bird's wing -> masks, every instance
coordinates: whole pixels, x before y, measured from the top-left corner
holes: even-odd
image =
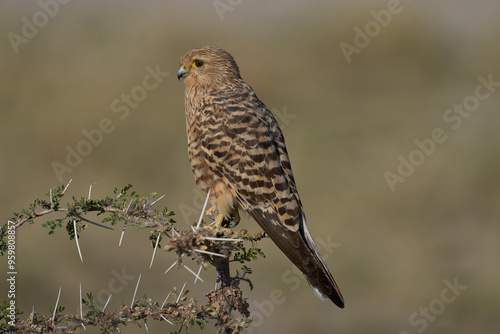
[[[307,228],[304,214],[293,176],[282,133],[274,116],[251,91],[237,94],[230,97],[222,97],[218,95],[205,99],[202,104],[203,124],[199,124],[203,131],[199,139],[208,168],[225,183],[239,203],[272,239],[275,243],[304,274],[312,288],[321,299],[329,298],[340,307],[344,306],[343,299],[337,286],[325,264]]]

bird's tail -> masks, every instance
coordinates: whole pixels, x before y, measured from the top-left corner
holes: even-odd
[[[259,210],[249,207],[246,210],[259,224],[281,250],[298,268],[303,273],[312,289],[319,298],[323,300],[328,298],[334,302],[339,308],[344,308],[344,301],[339,289],[326,265],[323,260],[315,243],[307,228],[305,218],[303,214],[300,217],[299,226],[295,232],[282,224],[268,222],[278,222],[280,219],[277,213],[271,209],[264,210],[259,208]]]
[[[304,241],[315,259],[315,263],[311,265],[305,265],[300,268],[303,272],[311,288],[320,299],[324,300],[328,298],[340,308],[344,308],[344,301],[341,293],[328,268],[323,260],[315,243],[309,231],[305,222],[305,217],[303,217],[303,224],[302,228]]]

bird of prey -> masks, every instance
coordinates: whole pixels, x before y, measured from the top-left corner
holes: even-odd
[[[188,51],[181,59],[181,66],[177,74],[179,80],[183,80],[185,87],[185,113],[190,163],[198,186],[209,197],[214,208],[219,214],[219,222],[239,220],[238,209],[244,210],[255,220],[281,250],[301,271],[318,297],[324,300],[329,297],[339,308],[344,308],[344,301],[339,289],[321,256],[306,225],[306,219],[296,185],[282,132],[274,116],[240,75],[239,68],[231,54],[220,48],[205,46]]]

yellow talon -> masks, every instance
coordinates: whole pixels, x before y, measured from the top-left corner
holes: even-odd
[[[214,205],[212,208],[211,206],[211,208],[207,210],[206,214],[210,219],[214,220],[217,218],[214,218],[218,212],[218,211]]]
[[[234,210],[234,212],[231,216],[227,218],[222,215],[216,207],[210,207],[212,208],[208,209],[206,213],[209,218],[215,222],[212,225],[216,228],[221,228],[234,227],[239,224],[240,218],[238,210]],[[232,227],[230,223],[234,223],[232,225]]]
[[[214,222],[214,227],[219,228],[223,227],[222,226],[222,222],[224,221],[224,216],[222,214],[218,214]]]

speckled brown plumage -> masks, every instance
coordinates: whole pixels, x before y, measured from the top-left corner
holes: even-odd
[[[191,50],[181,58],[181,66],[177,76],[185,82],[185,110],[189,157],[197,185],[206,195],[210,189],[210,200],[214,206],[226,218],[236,217],[239,208],[245,210],[262,228],[295,265],[303,272],[309,283],[318,296],[323,299],[329,298],[340,307],[344,307],[343,298],[333,278],[321,257],[315,244],[307,228],[305,216],[295,183],[283,135],[274,116],[258,98],[251,87],[241,78],[237,64],[229,53],[221,49],[207,46]]]

